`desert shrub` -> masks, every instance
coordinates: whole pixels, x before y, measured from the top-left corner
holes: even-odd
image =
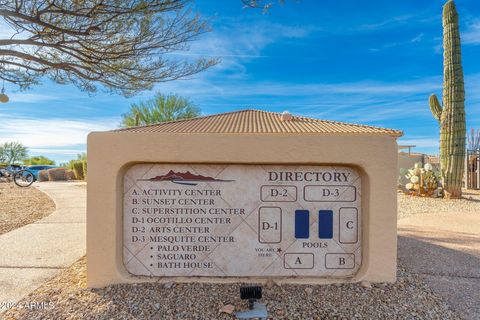
[[[84,180],[85,178],[84,172],[83,169],[83,165],[82,161],[74,161],[73,160],[72,165],[76,180]]]
[[[62,163],[61,166],[67,169],[67,173],[69,169],[70,170],[74,172],[73,173],[75,177],[70,179],[75,180],[86,180],[87,168],[87,158],[85,153],[82,153],[77,155],[77,159],[71,160],[65,163]]]
[[[65,181],[67,180],[66,173],[66,169],[64,168],[53,168],[48,170],[47,169],[49,181]]]
[[[84,160],[82,160],[83,172],[84,176],[84,180],[88,179],[87,178],[87,163],[86,159]]]
[[[39,170],[38,177],[38,181],[42,182],[45,181],[49,181],[48,170],[41,170],[40,172]]]
[[[73,170],[66,170],[66,176],[67,180],[76,180],[76,178],[75,174]]]

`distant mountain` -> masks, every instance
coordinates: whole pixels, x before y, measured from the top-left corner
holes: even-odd
[[[194,174],[189,171],[183,173],[181,172],[176,172],[171,170],[166,174],[157,176],[152,178],[146,179],[138,179],[141,181],[171,181],[175,183],[182,183],[183,181],[188,182],[188,181],[195,182],[200,182],[204,181],[206,182],[210,181],[221,182],[230,182],[235,180],[228,180],[216,179],[212,177]]]

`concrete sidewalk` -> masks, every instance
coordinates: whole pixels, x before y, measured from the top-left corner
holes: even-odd
[[[399,221],[398,255],[400,262],[412,272],[421,275],[433,291],[440,295],[465,319],[480,319],[480,212],[460,213],[442,213],[413,215]]]
[[[86,188],[84,183],[60,182],[43,182],[33,184],[52,198],[57,206],[54,213],[36,222],[17,229],[0,236],[0,312],[5,311],[5,303],[15,303],[34,290],[47,280],[72,264],[86,253]]]

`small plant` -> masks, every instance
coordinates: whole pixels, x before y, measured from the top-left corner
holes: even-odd
[[[87,180],[87,161],[85,158],[83,161],[82,159],[83,172],[84,176],[84,180]]]
[[[442,196],[442,189],[440,185],[441,173],[433,171],[433,167],[430,163],[425,164],[423,168],[420,163],[416,163],[414,167],[408,170],[404,171],[406,178],[410,181],[404,186],[408,194],[412,195],[436,197]]]
[[[75,181],[76,180],[86,180],[87,174],[87,157],[86,153],[82,153],[77,155],[77,159],[73,160],[70,160],[70,161],[66,163],[62,163],[61,166],[72,171],[73,171]]]
[[[83,162],[79,160],[72,162],[72,165],[76,180],[84,180],[85,177],[83,167],[84,169]]]

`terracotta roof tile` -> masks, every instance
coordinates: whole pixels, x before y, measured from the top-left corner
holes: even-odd
[[[242,110],[240,111],[217,114],[190,119],[159,123],[157,124],[113,130],[115,132],[147,132],[170,133],[285,133],[300,134],[317,133],[331,134],[340,133],[345,134],[388,135],[396,137],[402,136],[403,132],[398,130],[355,124],[295,116],[291,120],[281,121],[281,113],[277,113],[257,110]]]

